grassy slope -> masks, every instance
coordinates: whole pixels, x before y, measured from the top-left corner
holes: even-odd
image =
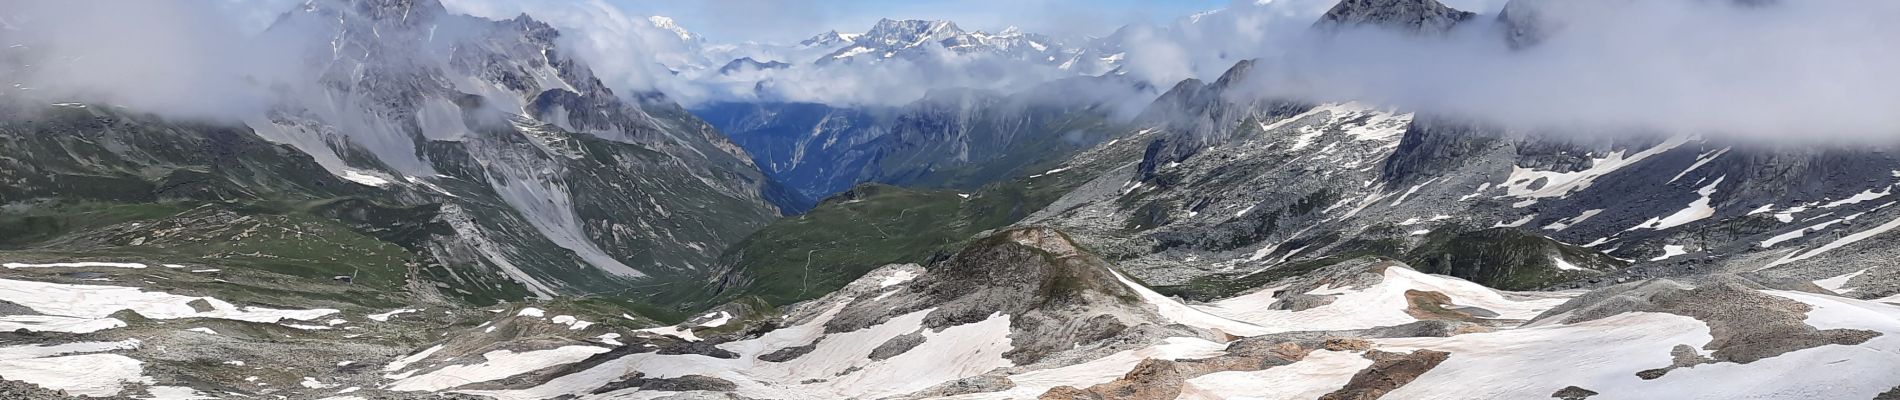
[[[1032,176],[985,185],[964,197],[955,191],[910,189],[875,184],[865,185],[827,200],[807,214],[778,220],[726,251],[723,263],[731,269],[720,282],[698,287],[685,287],[658,297],[655,302],[681,304],[683,308],[700,309],[749,298],[774,306],[815,298],[834,291],[875,268],[892,263],[926,263],[935,257],[951,254],[980,233],[1013,224],[1101,174],[1140,158],[1142,142],[1124,139],[1119,145],[1106,147],[1060,174],[1040,174],[1068,160],[1051,157],[1014,170],[1038,172]]]

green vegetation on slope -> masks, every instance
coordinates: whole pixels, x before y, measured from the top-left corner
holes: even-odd
[[[1403,259],[1414,268],[1424,272],[1454,276],[1503,290],[1532,290],[1571,280],[1621,268],[1625,263],[1594,250],[1565,244],[1514,228],[1492,228],[1474,231],[1462,230],[1428,234],[1424,242],[1405,254]],[[1553,257],[1558,257],[1584,270],[1558,269]]]
[[[979,234],[1018,222],[1101,174],[1140,158],[1141,141],[1125,140],[1117,146],[1106,146],[1057,174],[1038,173],[1015,180],[986,185],[965,197],[958,192],[909,189],[870,183],[824,201],[808,214],[777,220],[726,251],[722,263],[728,270],[719,280],[700,287],[684,287],[656,297],[652,302],[679,304],[684,308],[705,308],[752,296],[772,307],[815,298],[838,289],[875,268],[892,263],[927,263],[935,258],[947,256]],[[1063,160],[1049,160],[1034,164],[1030,170],[1047,171]]]

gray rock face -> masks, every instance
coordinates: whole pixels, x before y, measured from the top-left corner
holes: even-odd
[[[1082,49],[1073,49],[1063,40],[1047,35],[1021,32],[1013,27],[1000,32],[966,31],[958,27],[954,22],[945,20],[903,20],[881,19],[869,30],[863,34],[848,38],[833,31],[807,40],[802,45],[810,47],[837,47],[836,51],[814,60],[814,64],[822,66],[837,63],[876,62],[893,59],[916,61],[931,61],[937,51],[947,51],[961,55],[984,55],[1041,65],[1056,66],[1072,59]]]
[[[11,110],[0,121],[0,133],[9,143],[0,154],[0,179],[12,182],[0,191],[0,202],[13,203],[44,198],[101,200],[121,203],[319,201],[350,197],[318,211],[380,235],[424,261],[422,269],[453,286],[448,293],[507,298],[621,290],[630,282],[693,277],[708,270],[718,251],[779,214],[766,197],[772,186],[742,150],[662,95],[614,93],[554,43],[561,33],[528,17],[494,21],[451,14],[434,0],[321,0],[288,11],[266,34],[289,42],[312,67],[309,75],[269,83],[278,97],[267,114],[245,120],[243,126],[168,122],[105,106],[61,110],[54,119],[14,118]],[[42,104],[10,104],[26,112],[39,113]],[[88,141],[51,132],[84,131]]]
[[[1033,174],[1073,153],[1111,139],[1127,129],[1111,119],[1112,108],[1097,98],[1076,98],[1070,93],[1106,86],[1138,90],[1138,85],[1117,77],[1064,79],[1012,94],[975,90],[934,91],[918,101],[895,107],[869,106],[847,107],[802,103],[717,103],[699,107],[695,112],[729,135],[752,156],[765,172],[809,199],[823,199],[864,182],[971,190],[992,182]]]
[[[1506,43],[1515,49],[1531,47],[1555,35],[1561,34],[1575,18],[1612,18],[1624,12],[1614,9],[1641,2],[1621,0],[1590,1],[1586,2],[1553,0],[1510,0],[1497,15],[1497,21],[1502,28]],[[1695,5],[1705,7],[1762,7],[1774,5],[1778,0],[1730,0],[1699,2]]]
[[[868,357],[873,360],[881,360],[888,359],[908,351],[923,343],[927,339],[919,333],[908,334],[897,336],[873,349]]]
[[[1198,290],[1260,270],[1335,257],[1384,254],[1424,269],[1512,289],[1601,286],[1647,278],[1719,271],[1750,272],[1764,279],[1815,280],[1852,274],[1845,286],[1865,288],[1854,295],[1873,299],[1898,293],[1887,267],[1847,268],[1841,265],[1889,253],[1896,238],[1884,235],[1884,222],[1899,218],[1887,205],[1900,165],[1889,150],[1754,145],[1639,132],[1518,132],[1471,121],[1334,104],[1298,105],[1237,95],[1223,89],[1255,67],[1241,62],[1218,83],[1183,82],[1157,101],[1139,121],[1159,131],[1129,169],[1105,174],[1020,224],[1056,226],[1095,249],[1123,260],[1125,270],[1153,284]]]
[[[1740,277],[1716,275],[1694,283],[1670,280],[1661,280],[1615,286],[1581,296],[1547,312],[1538,319],[1562,317],[1564,323],[1582,322],[1630,312],[1662,312],[1692,317],[1709,324],[1714,339],[1702,348],[1710,351],[1708,360],[1678,354],[1677,368],[1708,362],[1748,363],[1802,349],[1835,344],[1859,344],[1882,334],[1878,332],[1853,329],[1818,330],[1804,322],[1811,307],[1801,302],[1760,292],[1763,287]],[[1651,372],[1645,379],[1653,379],[1667,372],[1667,368]]]
[[[65,400],[77,398],[58,391],[45,389],[28,383],[0,378],[0,398],[23,400]]]
[[[1415,33],[1439,34],[1449,31],[1452,27],[1473,17],[1475,13],[1453,9],[1435,0],[1343,0],[1333,7],[1314,26],[1318,28],[1329,29],[1363,26],[1375,26]]]
[[[1583,400],[1598,394],[1597,392],[1575,386],[1568,386],[1554,393],[1551,397],[1557,398],[1563,400]]]

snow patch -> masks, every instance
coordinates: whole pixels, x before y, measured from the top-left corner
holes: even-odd
[[[1685,246],[1679,245],[1663,245],[1664,254],[1649,260],[1650,261],[1663,261],[1674,257],[1688,254]]]
[[[1560,270],[1572,270],[1583,271],[1588,269],[1580,267],[1568,261],[1560,255],[1553,255],[1551,258],[1555,267]]]
[[[1665,217],[1653,218],[1628,230],[1644,229],[1663,230],[1669,229],[1713,216],[1716,211],[1711,205],[1712,195],[1716,192],[1716,187],[1724,181],[1726,177],[1720,177],[1710,184],[1696,191],[1702,197],[1691,203],[1684,209]]]
[[[5,263],[0,265],[8,269],[37,268],[91,268],[95,267],[112,268],[142,269],[147,267],[145,264],[135,263],[100,262],[68,262],[64,263],[48,263],[40,264],[18,263]]]
[[[0,325],[34,322],[43,323],[35,326],[43,330],[75,329],[92,329],[112,325],[123,326],[123,322],[108,316],[122,310],[131,310],[151,319],[213,318],[265,323],[277,323],[284,320],[310,320],[339,312],[332,309],[286,310],[249,306],[240,307],[215,298],[174,295],[162,292],[147,292],[135,287],[83,285],[0,279],[0,300],[24,306],[44,315],[36,320],[11,316],[0,320]],[[208,306],[211,311],[199,311],[193,306],[194,302]]]
[[[388,388],[394,391],[439,391],[469,384],[497,380],[553,366],[578,362],[596,354],[609,351],[603,347],[577,345],[545,350],[530,351],[517,353],[509,350],[497,350],[483,354],[484,362],[479,364],[446,366],[428,373],[399,380]]]
[[[378,314],[370,314],[365,316],[372,320],[380,322],[387,322],[392,317],[399,314],[419,312],[421,310],[415,309],[408,309],[398,309]],[[329,325],[336,325],[335,322]]]
[[[357,170],[344,170],[341,178],[363,185],[375,187],[381,187],[389,185],[391,181],[385,177],[373,173]]]
[[[1502,185],[1507,191],[1506,196],[1522,198],[1537,198],[1560,197],[1589,187],[1598,179],[1626,167],[1671,150],[1687,142],[1688,138],[1684,136],[1675,136],[1662,143],[1633,155],[1625,156],[1625,151],[1620,150],[1609,154],[1603,158],[1593,159],[1590,167],[1584,170],[1572,172],[1543,171],[1514,166],[1512,172]],[[1541,180],[1545,183],[1533,190],[1533,184]]]
[[[1862,269],[1857,271],[1839,276],[1813,281],[1816,285],[1833,292],[1844,295],[1854,290],[1854,289],[1843,288],[1850,280],[1868,271],[1870,269]]]

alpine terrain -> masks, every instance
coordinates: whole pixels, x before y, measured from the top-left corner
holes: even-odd
[[[973,15],[935,5],[766,5],[454,0],[307,0],[295,2],[27,2],[0,6],[0,201],[0,399],[1641,399],[1900,399],[1900,125],[1871,110],[1900,108],[1891,71],[1900,61],[1883,21],[1900,16],[1900,7],[1847,0],[1557,1],[1347,0],[1146,5],[1051,1],[1065,15],[962,21],[890,18],[865,13]],[[1087,19],[1178,12],[1173,21]],[[789,29],[823,34],[760,39]],[[876,20],[862,33],[832,27]]]

